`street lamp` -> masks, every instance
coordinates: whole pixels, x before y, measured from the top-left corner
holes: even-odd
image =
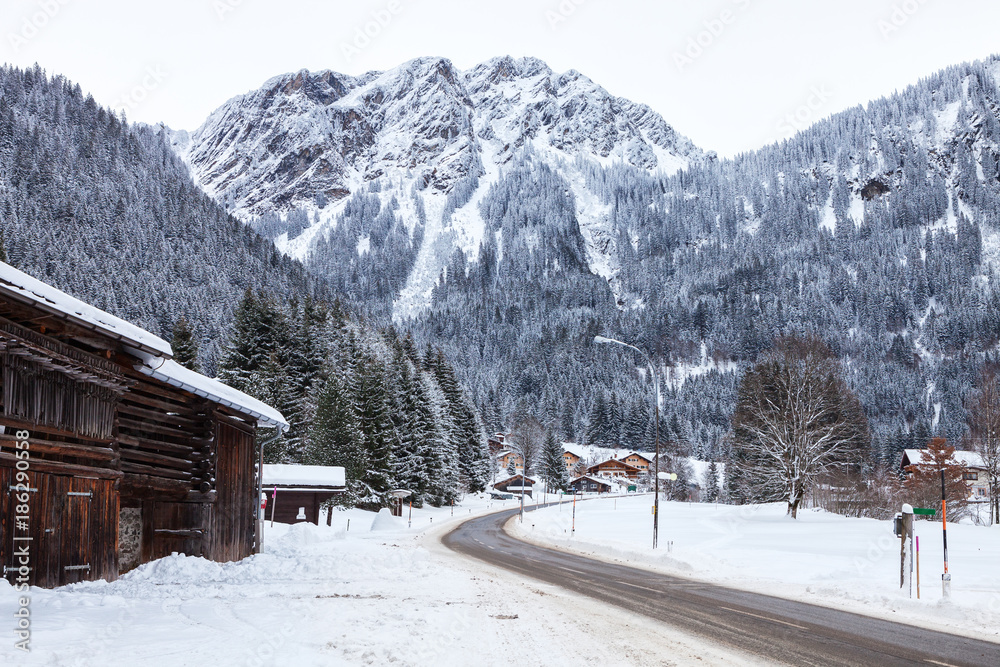
[[[594,337],[594,342],[600,344],[615,344],[629,349],[637,353],[645,360],[648,365],[654,381],[654,389],[655,439],[654,486],[655,490],[653,514],[653,549],[657,548],[658,534],[658,514],[660,482],[659,466],[660,462],[659,425],[660,384],[656,369],[648,355],[637,347],[621,341],[598,335]]]

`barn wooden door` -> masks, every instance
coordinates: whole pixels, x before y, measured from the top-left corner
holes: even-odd
[[[257,484],[255,466],[254,431],[241,429],[220,421],[217,428],[216,488],[217,499],[213,509],[212,524],[211,559],[222,562],[233,561],[247,557],[252,553],[257,493]]]
[[[31,585],[52,587],[99,578],[114,579],[117,575],[117,524],[106,524],[105,518],[117,515],[117,497],[111,480],[85,479],[29,472],[30,481],[29,521]],[[0,532],[3,536],[3,562],[7,580],[14,582],[19,565],[15,557],[15,536],[24,536],[23,531],[14,531],[17,496],[24,492],[13,487],[11,470],[0,468],[0,480],[4,492],[0,496]]]
[[[91,579],[91,570],[95,568],[93,561],[94,547],[91,534],[92,520],[92,509],[95,499],[95,494],[89,480],[78,480],[66,477],[60,477],[52,505],[53,514],[51,524],[56,527],[56,533],[52,536],[53,544],[59,557],[53,574],[58,576],[60,585]]]

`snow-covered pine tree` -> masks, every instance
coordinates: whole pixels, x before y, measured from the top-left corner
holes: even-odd
[[[542,447],[540,458],[539,471],[548,491],[555,491],[566,490],[569,485],[569,478],[563,454],[563,450],[553,430],[549,430],[546,434]]]
[[[358,356],[354,361],[354,374],[350,381],[357,425],[365,457],[365,467],[358,479],[363,489],[358,505],[374,508],[387,506],[393,486],[392,471],[393,467],[392,454],[395,447],[395,435],[388,412],[388,392],[385,381],[385,367],[377,360],[359,351]]]
[[[368,471],[367,456],[362,444],[363,438],[358,428],[355,416],[355,408],[350,393],[342,383],[340,378],[333,376],[326,383],[319,395],[315,417],[308,439],[305,460],[311,465],[340,466],[345,468],[348,490],[346,495],[336,499],[343,504],[352,506],[368,496],[369,490],[363,482]]]
[[[200,367],[198,363],[198,346],[189,322],[185,317],[180,317],[174,325],[171,345],[174,361],[195,372],[200,372]]]
[[[707,469],[704,482],[705,494],[704,498],[705,502],[713,503],[718,502],[720,493],[719,486],[719,471],[716,461],[711,460]]]
[[[414,378],[414,369],[411,362],[400,349],[394,358],[391,370],[394,390],[394,406],[392,416],[397,435],[393,460],[393,472],[395,484],[400,488],[411,491],[413,504],[418,507],[423,506],[430,482],[427,456],[424,450],[433,432],[433,418],[419,380]]]
[[[471,492],[483,491],[490,478],[489,449],[484,433],[477,417],[466,398],[455,376],[454,372],[441,351],[437,349],[433,364],[433,373],[446,401],[446,408],[450,416],[453,427],[450,434],[452,445],[459,455],[457,463],[462,483]]]

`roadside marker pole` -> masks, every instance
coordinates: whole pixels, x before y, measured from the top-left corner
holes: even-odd
[[[272,497],[271,525],[272,529],[274,524],[274,518],[276,506],[276,495],[277,489],[275,485],[273,492]]]
[[[410,500],[409,503],[408,524],[408,528],[412,527],[412,500]]]
[[[920,600],[920,565],[919,552],[920,554],[919,545],[919,538],[917,535],[916,540],[916,585],[917,599]]]
[[[946,496],[945,471],[941,470],[941,477],[942,503],[942,527],[943,545],[944,567],[944,572],[942,576],[942,591],[944,599],[949,599],[951,590],[951,577],[948,571],[948,556],[947,535],[946,530],[947,526],[946,507]]]
[[[572,527],[571,534],[575,536],[575,521],[576,499],[576,492],[574,492],[573,497],[572,523]]]

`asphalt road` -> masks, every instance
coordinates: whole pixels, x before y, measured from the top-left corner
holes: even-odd
[[[469,520],[445,536],[442,542],[454,551],[524,575],[641,614],[723,645],[776,662],[794,665],[857,665],[882,667],[913,664],[1000,667],[1000,645],[794,601],[697,582],[539,547],[513,538],[503,531],[503,524],[518,512],[513,510]]]

